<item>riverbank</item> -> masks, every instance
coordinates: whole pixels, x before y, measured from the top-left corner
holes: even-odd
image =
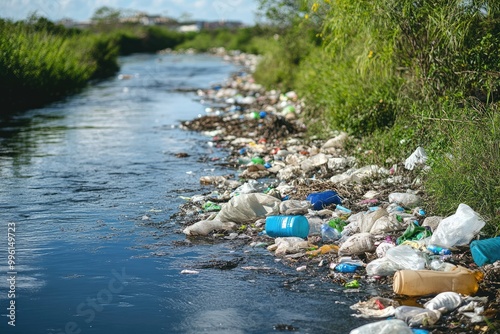
[[[206,106],[207,115],[181,124],[188,130],[200,131],[211,137],[211,145],[228,154],[224,159],[214,159],[214,165],[234,168],[236,175],[222,175],[216,171],[199,179],[212,191],[191,197],[175,217],[184,223],[183,230],[188,236],[187,243],[198,238],[218,243],[233,243],[254,247],[265,247],[276,256],[276,260],[295,268],[300,275],[305,274],[336,283],[343,287],[354,286],[353,292],[362,296],[364,301],[376,296],[390,299],[394,304],[421,305],[430,300],[432,296],[405,297],[392,292],[393,273],[374,273],[368,265],[378,258],[376,250],[379,245],[389,240],[389,248],[401,246],[396,241],[416,222],[422,227],[426,221],[426,195],[421,181],[426,169],[425,163],[409,168],[408,161],[395,161],[390,169],[375,165],[361,166],[346,145],[349,139],[346,133],[331,132],[328,141],[306,136],[304,117],[305,102],[294,92],[267,91],[253,79],[252,72],[258,61],[258,57],[244,54],[221,54],[226,60],[245,65],[245,70],[235,74],[226,82],[206,90],[198,90],[198,97]],[[432,259],[483,273],[478,292],[484,310],[472,322],[470,316],[457,310],[442,315],[440,320],[432,325],[419,326],[435,333],[493,333],[498,327],[498,311],[500,303],[498,292],[500,273],[499,263],[478,267],[472,259],[468,245],[453,247],[451,256],[444,257],[421,251],[428,239],[416,238],[409,244],[424,261],[427,270]],[[305,215],[309,220],[310,232],[306,242],[299,245],[276,244],[276,239],[264,235],[265,221],[261,213],[252,215],[252,209],[245,213],[245,218],[231,215],[229,207],[236,197],[256,193],[265,195],[268,201],[277,200],[280,213],[289,212]],[[341,251],[349,236],[359,233],[359,223],[378,213],[385,217],[398,217],[403,221],[370,234],[370,247],[357,252]],[[314,211],[305,199],[309,194],[328,190],[336,192],[342,199],[341,206],[333,204]],[[346,223],[341,238],[326,239],[320,227],[336,219]],[[334,267],[347,256],[359,265],[353,274],[338,272]],[[419,199],[419,203],[402,205],[388,196],[395,193],[408,193]],[[214,261],[212,266],[221,269],[232,269],[240,263]],[[433,232],[438,226],[428,223],[426,231]],[[223,210],[226,223],[218,224]],[[248,270],[264,271],[271,269],[255,267]],[[188,273],[196,274],[200,268],[192,268]]]

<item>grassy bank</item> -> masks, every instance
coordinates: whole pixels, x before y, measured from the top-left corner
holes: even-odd
[[[0,105],[7,110],[15,110],[38,106],[45,103],[56,100],[85,86],[89,80],[103,77],[114,73],[118,68],[117,61],[118,49],[114,40],[108,36],[84,33],[80,31],[57,26],[51,22],[42,18],[32,18],[22,22],[0,21],[0,48],[4,54],[0,58]]]
[[[41,17],[32,16],[26,20],[15,22],[0,19],[0,48],[3,54],[0,58],[0,105],[9,112],[41,106],[78,91],[87,85],[91,80],[104,78],[114,74],[119,69],[117,61],[118,56],[142,52],[151,53],[168,48],[175,49],[193,48],[201,52],[218,47],[257,53],[261,44],[254,42],[260,38],[265,45],[264,35],[269,33],[257,27],[234,30],[221,29],[196,33],[181,33],[165,27],[149,26],[134,24],[119,24],[115,22],[102,21],[85,30],[65,28]]]
[[[330,0],[318,1],[272,1],[261,0],[261,8],[268,18],[283,28],[279,38],[272,45],[255,74],[257,80],[271,88],[294,89],[307,100],[306,118],[311,134],[326,137],[331,129],[344,130],[358,138],[351,143],[351,148],[363,162],[389,166],[395,161],[403,161],[420,145],[428,151],[430,171],[422,175],[428,197],[427,207],[432,214],[447,215],[455,211],[459,203],[466,203],[482,214],[488,222],[486,230],[489,235],[498,235],[500,231],[500,133],[499,123],[500,63],[500,6],[497,2],[485,0],[473,2],[434,0],[424,2],[387,0],[365,1]]]

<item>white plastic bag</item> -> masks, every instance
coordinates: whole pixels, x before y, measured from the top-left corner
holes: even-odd
[[[296,253],[304,249],[308,249],[308,242],[302,238],[296,237],[279,237],[275,239],[275,244],[268,247],[269,251],[275,250],[275,255],[283,255],[291,253]]]
[[[467,245],[478,232],[484,227],[485,223],[483,219],[471,208],[468,205],[461,203],[457,209],[456,213],[442,220],[434,232],[430,240],[430,244],[440,246],[444,248],[451,248],[455,246]]]
[[[397,265],[385,257],[383,258],[376,259],[367,264],[366,269],[367,275],[370,276],[391,276],[397,271],[400,269]]]
[[[370,233],[358,233],[349,237],[341,246],[339,250],[339,255],[354,255],[361,254],[365,252],[374,252],[375,248],[372,237]]]
[[[391,261],[397,265],[400,269],[404,269],[419,270],[425,269],[426,261],[422,255],[422,252],[418,251],[407,245],[399,245],[389,249],[386,253],[386,257]]]
[[[396,193],[398,192],[389,194],[388,198],[390,203],[396,203],[404,207],[409,208],[417,207],[420,203],[421,202],[421,198],[417,195],[409,193]]]
[[[371,334],[375,333],[380,334],[392,334],[396,333],[401,334],[411,334],[413,333],[411,329],[404,321],[397,319],[391,319],[389,320],[384,320],[376,322],[366,324],[350,331],[350,334]]]
[[[443,313],[449,312],[454,310],[461,305],[462,301],[462,297],[458,293],[449,291],[451,292],[443,292],[437,295],[431,300],[424,304],[424,307],[431,310],[438,310]]]
[[[379,259],[385,257],[387,250],[389,250],[391,248],[395,247],[395,244],[393,243],[388,242],[384,241],[379,244],[376,249],[376,253]]]
[[[238,225],[233,222],[222,222],[219,220],[213,219],[215,220],[203,220],[185,228],[183,231],[183,233],[190,236],[201,235],[207,235],[215,230],[235,230]]]
[[[279,208],[280,213],[284,215],[303,215],[307,213],[309,208],[311,207],[311,202],[307,201],[295,200],[287,200],[280,203]]]
[[[375,235],[380,234],[384,234],[387,232],[391,232],[406,229],[405,225],[401,224],[394,216],[391,217],[387,216],[383,216],[376,220],[372,227],[370,231],[371,234]]]
[[[425,164],[425,161],[426,163],[428,157],[425,151],[422,147],[418,147],[405,161],[405,168],[409,170],[413,170],[417,164]]]
[[[375,222],[382,217],[388,216],[388,212],[384,209],[381,208],[377,210],[376,211],[367,213],[363,215],[361,220],[360,223],[360,232],[370,232]]]
[[[431,326],[437,322],[440,318],[441,314],[439,311],[423,308],[411,306],[400,306],[395,309],[395,318],[405,321],[408,325],[413,327],[423,325],[427,326]]]
[[[221,210],[215,218],[223,222],[247,223],[254,222],[258,219],[271,215],[279,215],[279,210],[280,200],[270,195],[259,193],[252,193],[250,194],[242,194],[231,199],[230,201],[223,205]]]

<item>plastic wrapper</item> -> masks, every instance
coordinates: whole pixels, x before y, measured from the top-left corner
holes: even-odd
[[[484,220],[471,208],[468,205],[461,203],[457,209],[456,213],[442,220],[434,232],[430,240],[430,244],[440,246],[444,248],[451,248],[455,246],[460,246],[469,244],[473,237],[478,234],[485,224]]]
[[[366,269],[367,275],[370,276],[391,276],[400,269],[397,265],[388,259],[384,257],[385,258],[376,259],[367,264]]]
[[[231,230],[235,230],[238,225],[233,222],[222,222],[219,220],[202,220],[184,229],[183,233],[190,236],[197,236],[195,235],[203,236],[207,235],[216,230],[224,230],[226,231]]]
[[[397,265],[400,269],[404,269],[419,270],[425,269],[426,261],[422,254],[422,252],[418,251],[407,245],[400,245],[389,249],[386,253],[386,257],[391,261]]]
[[[427,161],[428,157],[423,147],[417,147],[417,148],[405,161],[405,168],[409,170],[413,170],[417,165],[423,165]]]
[[[339,255],[354,255],[361,254],[365,252],[372,252],[375,250],[375,246],[372,237],[370,233],[359,233],[351,236],[342,244],[339,250]]]
[[[413,327],[422,325],[429,326],[434,325],[440,318],[442,314],[438,311],[424,308],[409,306],[400,306],[395,309],[395,318],[405,321],[408,325]]]
[[[216,219],[224,222],[229,221],[237,223],[248,223],[255,222],[257,219],[265,217],[269,215],[275,215],[279,214],[279,206],[281,201],[274,197],[269,195],[258,193],[252,193],[250,194],[242,194],[231,199],[230,201],[223,205],[221,211],[217,214]]]
[[[432,310],[438,310],[443,313],[446,313],[454,310],[459,307],[462,303],[462,297],[458,293],[454,292],[442,292],[426,303],[424,305],[425,308]]]
[[[367,324],[357,328],[350,331],[350,334],[372,334],[376,333],[379,334],[392,334],[396,333],[401,334],[413,334],[411,329],[404,321],[397,319],[391,319],[389,320],[384,320],[372,323]]]

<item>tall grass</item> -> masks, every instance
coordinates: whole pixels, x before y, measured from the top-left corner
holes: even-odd
[[[59,33],[27,23],[20,22],[0,21],[0,48],[2,52],[0,59],[0,104],[7,109],[20,109],[35,106],[52,101],[84,87],[90,79],[101,77],[115,72],[118,68],[116,60],[118,52],[116,44],[106,36],[85,34],[71,34]]]
[[[389,161],[403,161],[418,145],[426,148],[432,163],[430,173],[423,175],[429,198],[429,210],[436,214],[449,214],[462,202],[469,204],[488,219],[487,231],[494,236],[500,229],[500,192],[498,120],[500,79],[500,2],[490,0],[469,1],[429,0],[421,1],[407,0],[326,0],[302,2],[307,10],[288,19],[293,26],[267,53],[256,74],[269,88],[296,89],[307,101],[306,119],[311,133],[317,136],[327,136],[331,129],[342,129],[361,139],[355,148],[359,158],[365,161],[385,164]],[[317,42],[318,36],[322,41],[321,46]]]

